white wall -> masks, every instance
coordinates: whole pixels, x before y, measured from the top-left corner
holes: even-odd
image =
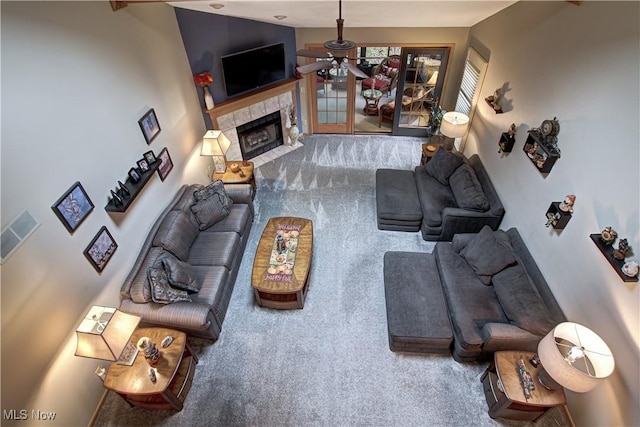
[[[571,413],[579,426],[640,425],[640,371],[640,285],[623,283],[588,237],[610,225],[628,239],[637,260],[640,253],[639,207],[640,183],[638,164],[640,159],[639,96],[640,31],[638,26],[639,2],[587,2],[578,7],[567,2],[520,2],[471,28],[471,42],[490,52],[489,67],[481,95],[482,100],[506,82],[510,90],[505,95],[512,107],[505,114],[495,115],[483,100],[473,121],[466,153],[478,152],[489,173],[506,208],[502,228],[518,228],[569,319],[591,328],[608,342],[616,359],[616,372],[595,390],[585,394],[567,392]],[[543,120],[555,116],[560,120],[559,146],[563,154],[546,178],[541,175],[522,151],[528,128],[539,126]],[[576,194],[575,213],[564,231],[558,232],[545,228],[545,213],[551,201],[560,201],[568,194]],[[497,153],[499,136],[512,122],[518,127],[514,151],[505,157]]]
[[[107,2],[1,2],[2,22],[2,227],[25,208],[43,224],[2,266],[2,409],[56,411],[56,420],[46,425],[86,425],[104,391],[101,382],[92,372],[102,361],[75,357],[75,327],[92,304],[119,306],[119,287],[132,265],[149,227],[180,185],[187,182],[206,182],[206,163],[199,155],[199,142],[205,130],[197,94],[172,7],[161,3],[130,6],[114,13]],[[108,214],[104,209],[110,190],[150,148],[157,154],[167,146],[175,167],[164,183],[155,175],[125,214]],[[50,209],[51,205],[76,181],[81,182],[96,208],[71,236]],[[83,251],[102,225],[106,225],[120,247],[100,276],[83,257]],[[153,106],[162,129],[157,139],[147,146],[138,127],[138,119]]]

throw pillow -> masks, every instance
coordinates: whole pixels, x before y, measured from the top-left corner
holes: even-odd
[[[198,234],[198,227],[192,219],[189,213],[182,211],[172,211],[167,213],[160,226],[153,241],[153,246],[159,246],[170,252],[183,261],[187,259],[191,246]]]
[[[449,179],[449,184],[459,207],[465,209],[483,212],[487,211],[490,206],[489,202],[485,194],[473,168],[468,164],[463,164],[455,170]]]
[[[425,169],[428,174],[444,185],[448,185],[450,176],[454,173],[456,169],[464,163],[464,159],[460,156],[446,150],[441,146],[440,146],[431,160],[425,165]]]
[[[166,304],[183,301],[191,302],[187,292],[183,290],[177,290],[172,288],[169,284],[167,276],[164,270],[152,267],[147,270],[150,285],[152,298],[155,303]]]
[[[221,180],[216,180],[211,184],[195,191],[194,196],[197,202],[191,206],[191,210],[197,220],[199,228],[202,231],[212,226],[226,217],[230,212],[233,202],[224,189],[224,185]]]
[[[198,292],[200,289],[202,284],[198,282],[198,277],[195,269],[191,264],[184,262],[169,254],[165,254],[160,260],[160,264],[165,272],[167,276],[169,284],[175,288],[184,290],[190,292]]]
[[[509,243],[508,237],[504,231],[499,230],[495,232],[486,224],[477,235],[473,237],[465,247],[460,251],[460,255],[464,258],[485,285],[491,284],[491,277],[508,266],[515,263],[517,260]]]
[[[550,313],[525,270],[520,263],[508,267],[493,276],[493,286],[497,297],[506,316],[511,323],[525,330],[537,335],[542,336],[549,332],[555,325]]]

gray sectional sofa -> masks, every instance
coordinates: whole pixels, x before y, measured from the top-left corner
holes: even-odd
[[[467,159],[462,154],[449,152],[440,147],[432,159],[424,165],[417,166],[414,171],[389,169],[379,169],[376,173],[376,200],[378,228],[382,230],[405,231],[421,231],[423,239],[429,241],[450,241],[455,234],[479,232],[486,224],[494,230],[498,228],[504,215],[505,211],[496,191],[478,155],[473,155]]]
[[[478,233],[456,234],[451,242],[437,242],[433,253],[386,252],[384,259],[384,279],[390,349],[394,351],[437,353],[452,351],[454,358],[461,362],[490,359],[494,352],[500,350],[516,350],[537,351],[537,344],[548,331],[566,319],[540,271],[516,229],[492,231],[487,225]]]
[[[203,186],[195,184],[181,187],[171,202],[153,225],[129,274],[121,288],[121,311],[141,316],[143,325],[160,326],[181,330],[192,336],[215,339],[219,337],[254,217],[251,186],[247,184],[224,186],[233,203],[223,217],[212,225],[201,224],[191,208],[197,203],[194,194],[197,190],[202,190]],[[175,274],[187,276],[195,288],[173,302],[157,303],[157,293],[152,294],[148,269],[157,265],[171,266]],[[175,293],[172,287],[168,292]],[[186,298],[190,301],[179,301]]]

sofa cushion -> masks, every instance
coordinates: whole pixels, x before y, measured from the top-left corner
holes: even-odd
[[[467,262],[485,285],[491,284],[491,276],[501,271],[509,265],[516,262],[516,258],[509,243],[509,239],[505,232],[501,230],[494,231],[488,226],[484,226],[469,242],[459,253]]]
[[[506,268],[492,277],[493,287],[504,312],[511,323],[525,330],[537,335],[542,336],[549,332],[555,325],[552,317],[523,266],[519,262]]]
[[[461,156],[445,150],[442,146],[440,146],[431,160],[425,165],[425,169],[428,174],[435,178],[444,185],[448,185],[450,176],[453,174],[456,169],[464,163],[463,157]]]
[[[228,215],[220,221],[215,224],[206,230],[209,232],[211,231],[215,232],[222,231],[220,232],[231,231],[235,232],[242,236],[250,229],[252,220],[252,215],[250,206],[246,204],[235,204],[231,207],[229,215]]]
[[[197,226],[190,218],[190,214],[184,211],[172,211],[167,213],[159,228],[153,241],[153,246],[160,246],[173,254],[181,260],[186,261],[192,244],[199,232]]]
[[[201,231],[206,229],[217,223],[228,215],[233,204],[233,200],[228,196],[224,188],[224,185],[221,180],[216,180],[211,184],[194,191],[194,196],[197,202],[190,207],[197,221]]]
[[[166,252],[165,255],[160,258],[160,263],[167,276],[170,285],[175,288],[191,292],[199,292],[201,285],[197,278],[197,274],[194,268],[189,264],[180,260],[171,254]]]
[[[475,173],[472,167],[467,164],[463,164],[455,170],[449,178],[449,184],[453,193],[459,208],[483,212],[487,211],[490,207],[489,202]]]
[[[151,286],[151,292],[154,303],[166,304],[183,301],[191,302],[187,292],[183,290],[179,290],[172,288],[169,284],[167,276],[164,270],[159,268],[149,267],[148,272],[149,282]]]
[[[419,166],[415,168],[415,182],[421,207],[423,214],[423,221],[430,227],[440,227],[442,223],[442,213],[445,208],[456,206],[455,198],[449,186],[444,185],[426,171],[425,166]]]
[[[242,255],[237,253],[242,244],[239,235],[234,232],[211,232],[207,231],[201,232],[192,245],[192,250],[187,261],[194,266],[225,266],[227,269],[232,270],[234,261],[237,261],[236,257]]]

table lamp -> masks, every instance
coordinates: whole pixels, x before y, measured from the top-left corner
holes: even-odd
[[[469,117],[462,113],[451,111],[443,115],[440,128],[441,133],[447,137],[452,138],[454,141],[448,141],[443,144],[445,149],[448,151],[452,151],[456,139],[464,136],[467,130],[469,123]]]
[[[538,355],[543,368],[539,374],[539,382],[548,389],[557,389],[561,386],[576,392],[586,392],[591,390],[603,379],[607,377],[613,372],[615,364],[613,356],[608,346],[601,338],[588,328],[572,322],[563,322],[550,331],[540,342],[538,346]]]
[[[231,141],[219,130],[209,130],[204,134],[201,153],[202,157],[206,155],[212,156],[214,164],[214,171],[217,173],[224,173],[226,170],[226,161],[225,154],[231,145]]]
[[[114,308],[98,306],[93,306],[80,324],[76,330],[77,340],[76,356],[113,361],[124,364],[132,364],[137,352],[137,346],[129,341],[140,322],[141,317],[122,312]]]

